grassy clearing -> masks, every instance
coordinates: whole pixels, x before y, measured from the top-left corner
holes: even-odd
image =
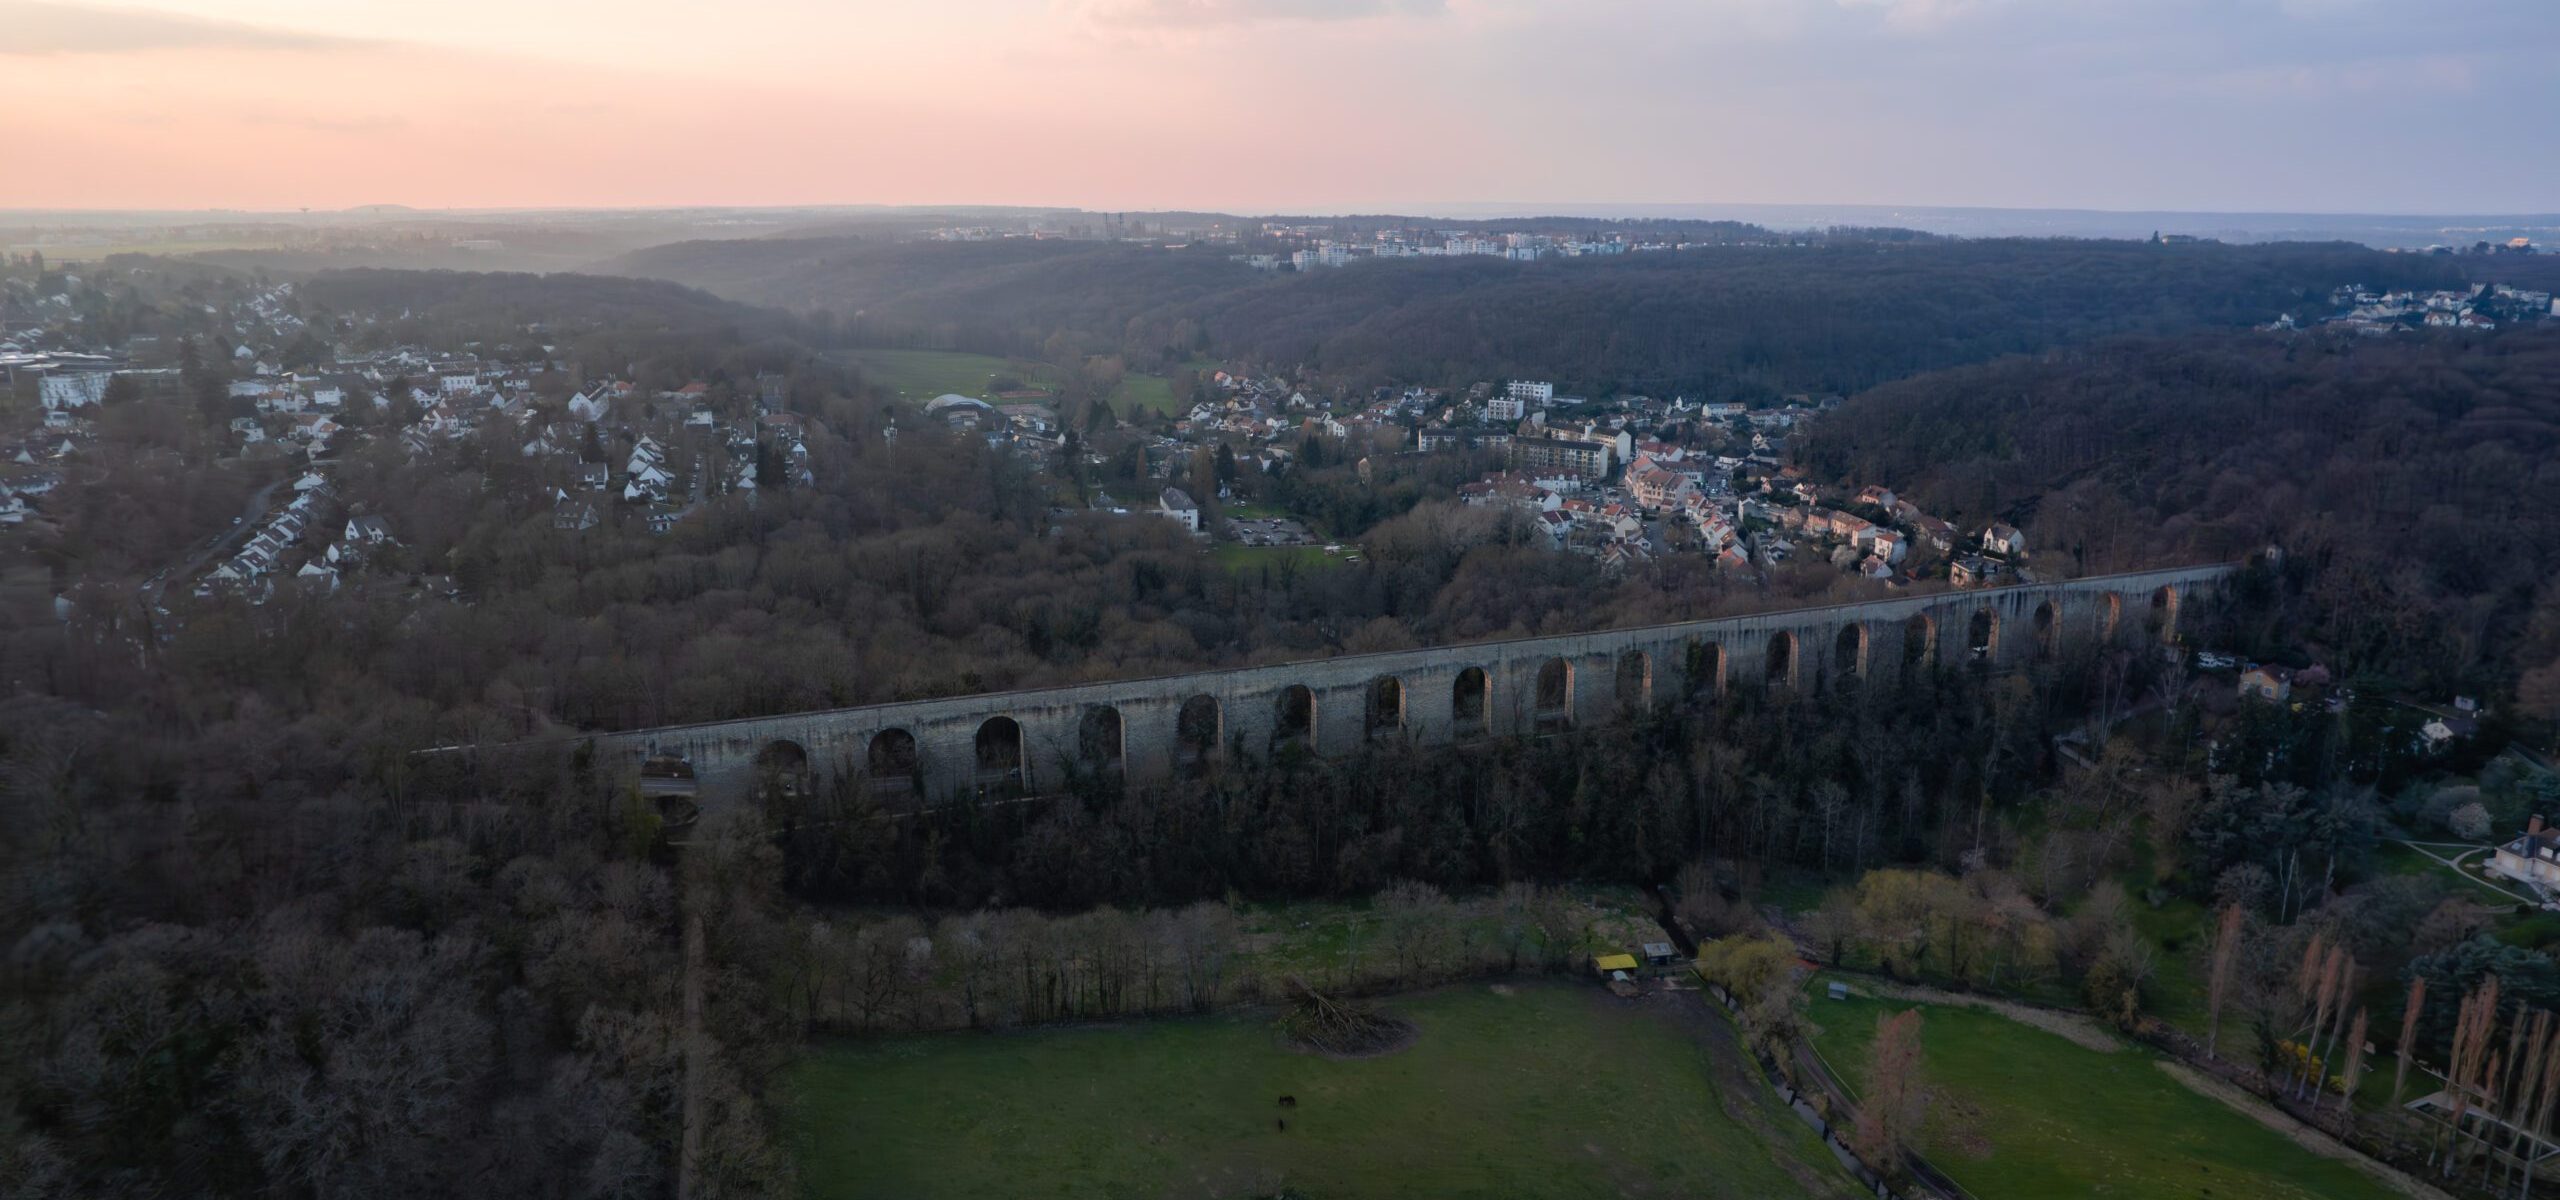
[[[1142,412],[1173,416],[1177,402],[1171,381],[1163,376],[1131,374],[1124,376],[1120,386],[1109,399],[1117,415],[1125,419]]]
[[[1341,566],[1352,551],[1348,548],[1341,554],[1329,554],[1320,546],[1249,546],[1233,543],[1219,543],[1210,550],[1213,560],[1233,571],[1244,572],[1264,569],[1305,571],[1330,569]]]
[[[2458,879],[2467,885],[2472,898],[2490,905],[2511,905],[2517,903],[2517,897],[2506,893],[2496,886],[2467,872],[2445,865],[2415,847],[2396,840],[2384,840],[2373,849],[2374,869],[2380,873],[2397,875],[2430,876],[2440,879]],[[2462,853],[2461,849],[2448,845],[2432,847],[2436,854],[2450,858]]]
[[[990,384],[995,379],[1016,379],[1028,388],[1055,389],[1065,381],[1061,372],[1049,364],[971,353],[923,350],[867,349],[853,352],[851,357],[869,379],[912,402],[921,403],[947,393],[993,400]],[[1109,399],[1115,411],[1124,418],[1137,411],[1171,412],[1175,404],[1171,381],[1161,376],[1129,374]]]
[[[996,356],[944,351],[868,349],[852,353],[857,366],[873,381],[918,404],[946,393],[982,398],[991,396],[990,380],[1001,378],[1017,379],[1029,387],[1054,387],[1059,377],[1055,369],[1040,363],[1010,360]]]
[[[1306,901],[1244,906],[1238,913],[1245,935],[1244,964],[1273,982],[1295,974],[1321,989],[1390,986],[1403,977],[1384,975],[1396,967],[1384,928],[1386,913],[1369,899],[1337,901]],[[1644,896],[1634,888],[1611,885],[1572,890],[1583,909],[1588,945],[1566,948],[1565,953],[1634,952],[1642,943],[1663,937]],[[1461,952],[1476,962],[1498,958],[1504,921],[1498,894],[1480,893],[1453,897],[1458,916],[1440,952]],[[1533,931],[1521,945],[1522,962],[1533,962],[1547,952],[1543,942]]]
[[[999,1034],[959,1034],[841,1043],[814,1050],[792,1079],[793,1134],[809,1196],[827,1198],[1244,1196],[1290,1187],[1327,1200],[1367,1197],[1769,1197],[1852,1194],[1829,1155],[1750,1075],[1729,1028],[1688,997],[1624,1002],[1586,985],[1526,982],[1498,989],[1478,984],[1399,998],[1388,1006],[1421,1030],[1412,1047],[1380,1058],[1343,1061],[1292,1051],[1278,1042],[1267,1013]]]
[[[2042,1196],[2388,1198],[2395,1194],[2346,1163],[2320,1157],[2219,1102],[2188,1090],[2156,1066],[2156,1056],[2135,1046],[2108,1055],[1982,1010],[1870,999],[1829,1000],[1817,980],[1807,1015],[1822,1028],[1814,1043],[1832,1065],[1857,1086],[1881,1014],[1922,1006],[1926,1074],[1932,1093],[1921,1145],[1926,1155],[1967,1189],[1987,1199]]]

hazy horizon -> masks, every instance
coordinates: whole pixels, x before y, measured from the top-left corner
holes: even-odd
[[[2560,108],[2560,12],[2537,0],[2488,0],[2426,11],[2369,0],[1701,0],[1601,0],[1567,7],[1524,0],[957,0],[927,9],[741,0],[711,20],[671,0],[571,0],[529,8],[472,0],[419,11],[377,0],[170,0],[148,7],[0,0],[0,139],[46,149],[46,167],[0,183],[0,209],[289,211],[393,203],[434,210],[840,206],[1067,205],[1096,211],[1451,212],[1459,202],[1416,197],[1619,194],[1655,200],[1504,204],[1524,209],[1726,205],[2342,215],[2534,215],[2560,208],[2560,171],[2548,117]]]

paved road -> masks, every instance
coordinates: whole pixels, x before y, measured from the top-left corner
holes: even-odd
[[[255,533],[270,509],[274,494],[298,476],[289,474],[258,489],[244,502],[242,512],[236,524],[218,533],[181,562],[150,578],[138,590],[138,597],[147,608],[157,612],[170,582],[190,580],[217,556],[229,552]]]

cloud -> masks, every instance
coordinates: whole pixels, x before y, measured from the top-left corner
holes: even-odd
[[[1191,30],[1292,22],[1324,22],[1395,16],[1431,16],[1446,11],[1446,0],[1092,0],[1081,6],[1085,17],[1096,24],[1127,29]]]
[[[145,9],[104,7],[37,0],[0,0],[0,56],[100,55],[171,49],[228,49],[323,51],[365,44],[357,40]]]
[[[2215,72],[2171,84],[2173,89],[2216,98],[2246,100],[2302,99],[2325,100],[2358,96],[2430,94],[2459,95],[2477,91],[2480,71],[2471,56],[2433,54],[2407,58],[2381,58],[2308,64],[2265,64]]]
[[[1927,32],[1942,28],[1989,6],[1991,0],[1837,0],[1843,8],[1880,10],[1884,24],[1889,28],[1905,32]]]

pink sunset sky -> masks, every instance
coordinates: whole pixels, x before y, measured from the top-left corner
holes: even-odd
[[[2542,0],[1625,0],[721,0],[163,0],[148,7],[0,0],[0,208],[334,208],[375,202],[444,207],[987,203],[1276,211],[1409,210],[1446,202],[1573,203],[1807,202],[2300,211],[2552,212],[2560,199],[2560,3]]]

